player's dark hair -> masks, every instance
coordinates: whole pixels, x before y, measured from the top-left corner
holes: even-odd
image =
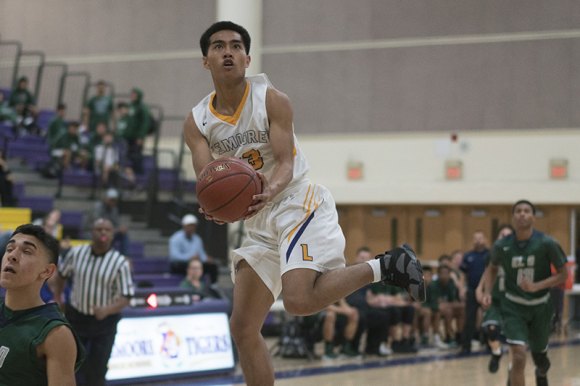
[[[200,45],[203,56],[207,56],[208,51],[210,43],[210,39],[213,34],[220,31],[225,30],[230,30],[239,33],[242,39],[246,53],[249,54],[250,50],[251,40],[250,36],[247,30],[243,27],[230,21],[220,21],[211,25],[202,35],[200,39]]]
[[[532,209],[533,214],[535,215],[536,213],[536,209],[534,205],[529,201],[525,199],[520,199],[522,200],[519,200],[513,205],[512,210],[512,215],[515,211],[515,209],[518,205],[523,204],[529,205]]]
[[[31,224],[25,224],[17,227],[12,234],[11,238],[17,234],[21,234],[33,236],[43,244],[49,252],[49,261],[54,264],[58,264],[59,252],[59,242],[51,235],[46,232],[43,227]]]

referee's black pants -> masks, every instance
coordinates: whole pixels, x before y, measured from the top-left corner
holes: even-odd
[[[78,385],[97,386],[104,386],[108,363],[115,339],[117,325],[121,317],[121,314],[111,315],[104,319],[99,321],[94,316],[81,313],[70,305],[67,305],[65,313],[67,318],[85,349],[85,359],[76,376]]]

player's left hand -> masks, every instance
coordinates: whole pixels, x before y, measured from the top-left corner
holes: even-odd
[[[273,193],[271,189],[268,181],[264,174],[259,172],[257,173],[261,180],[262,184],[262,192],[253,196],[253,204],[249,207],[246,215],[244,218],[244,220],[248,219],[252,217],[262,209],[266,206],[266,205],[273,197]]]
[[[538,290],[537,289],[534,282],[532,282],[525,278],[523,278],[520,283],[520,285],[519,285],[521,289],[527,292],[535,292]]]

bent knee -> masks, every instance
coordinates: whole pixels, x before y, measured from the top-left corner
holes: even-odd
[[[304,316],[311,315],[321,310],[314,307],[307,301],[305,299],[301,299],[297,297],[289,297],[283,299],[284,306],[287,312],[293,315],[298,316]]]

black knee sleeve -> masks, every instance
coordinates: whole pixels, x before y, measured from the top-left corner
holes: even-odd
[[[547,352],[543,352],[539,353],[532,352],[532,357],[537,370],[539,374],[543,376],[547,374],[547,372],[549,369],[551,364],[547,356]]]
[[[495,341],[499,340],[499,327],[496,325],[488,325],[486,328],[486,332],[488,340],[491,341]]]

